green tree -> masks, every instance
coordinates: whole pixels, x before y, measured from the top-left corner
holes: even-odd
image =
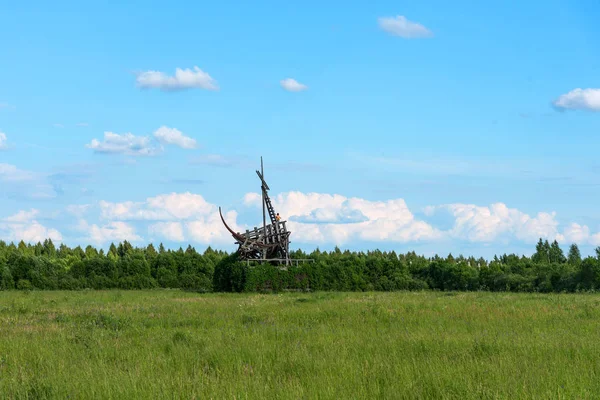
[[[572,244],[570,247],[568,255],[568,263],[571,265],[575,266],[579,266],[581,264],[582,258],[581,260],[581,255],[578,247],[576,244]]]
[[[599,274],[599,270],[598,266],[599,262],[596,258],[590,257],[586,257],[581,263],[579,274],[578,284],[580,288],[589,290],[598,287]]]
[[[532,259],[535,263],[539,264],[544,263],[549,263],[549,253],[550,247],[547,241],[543,242],[541,237],[536,245],[536,251],[532,257]]]
[[[557,241],[555,239],[550,247],[549,254],[549,261],[552,263],[565,263],[567,260],[564,254]]]

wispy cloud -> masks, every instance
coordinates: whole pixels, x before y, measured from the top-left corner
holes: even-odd
[[[280,83],[283,88],[288,91],[295,92],[303,91],[308,89],[308,87],[292,78],[288,78],[281,80]]]
[[[48,181],[47,177],[43,174],[20,169],[13,165],[4,163],[0,163],[0,183],[2,183],[2,190],[0,195],[5,195],[11,198],[19,200],[28,199],[43,200],[56,198],[57,194],[53,187]]]
[[[558,97],[553,103],[554,106],[559,109],[585,110],[594,111],[600,111],[600,88],[589,88],[585,89],[577,88],[569,92]]]
[[[174,145],[186,149],[193,149],[197,147],[197,143],[195,139],[184,135],[182,132],[174,128],[163,126],[154,132],[153,137],[147,136],[137,136],[131,133],[119,134],[111,132],[104,132],[104,140],[93,139],[86,147],[92,149],[97,153],[112,154],[119,154],[131,156],[156,156],[164,151],[163,145]]]
[[[217,82],[207,73],[196,66],[192,69],[184,69],[176,68],[175,75],[171,76],[159,71],[148,71],[142,72],[137,75],[136,81],[138,88],[156,88],[165,91],[175,91],[193,88],[212,90],[219,90]]]
[[[6,134],[0,131],[0,150],[6,149],[7,147],[7,138]]]
[[[58,128],[64,128],[64,125],[60,123],[55,123],[54,122],[53,127]]]
[[[88,127],[89,125],[90,124],[83,122],[79,122],[81,123],[77,123],[76,126],[81,127]]]
[[[105,132],[103,141],[94,139],[85,147],[92,149],[97,153],[114,154],[121,154],[133,156],[153,156],[161,152],[162,149],[159,149],[153,146],[150,137],[140,136],[136,136],[130,133],[122,134],[122,135],[109,132]]]
[[[47,180],[52,186],[57,194],[63,194],[67,188],[76,188],[80,189],[85,184],[89,182],[97,171],[95,165],[78,163],[77,164],[67,165],[57,168],[52,172],[47,175]]]
[[[0,163],[0,181],[7,182],[20,182],[32,180],[35,178],[35,174],[31,172],[22,170],[11,164]]]
[[[390,34],[408,39],[417,38],[426,38],[433,37],[433,33],[427,28],[421,24],[410,21],[404,16],[399,15],[395,17],[380,17],[378,20],[379,27],[383,30]]]
[[[476,178],[508,178],[512,180],[529,180],[554,179],[568,175],[575,176],[582,180],[588,180],[592,177],[589,170],[580,164],[579,160],[564,158],[559,163],[540,158],[519,158],[507,156],[463,156],[459,157],[445,154],[432,154],[428,153],[420,154],[416,152],[385,155],[366,154],[359,152],[351,151],[346,154],[353,162],[363,164],[363,168],[382,169],[386,172],[410,173],[414,175],[446,177],[450,176]]]

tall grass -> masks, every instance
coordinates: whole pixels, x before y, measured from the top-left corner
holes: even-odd
[[[564,294],[419,293],[330,293],[266,295],[250,294],[195,294],[178,291],[125,291],[35,292],[0,292],[0,393],[3,398],[92,398],[105,399],[164,398],[239,398],[317,398],[324,399],[419,398],[597,398],[600,391],[600,296]]]

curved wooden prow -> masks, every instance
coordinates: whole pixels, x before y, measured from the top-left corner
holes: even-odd
[[[219,207],[219,211],[220,217],[227,230],[229,231],[236,240],[243,242],[245,239],[243,236],[238,233],[237,233],[230,228],[225,221],[221,211],[221,207]]]
[[[229,227],[225,221],[221,211],[221,207],[219,207],[219,211],[220,217],[227,230],[228,230],[237,241],[242,243],[246,241],[246,237],[234,231]],[[261,248],[269,248],[274,247],[274,244],[266,244],[262,243],[254,242],[255,245]]]

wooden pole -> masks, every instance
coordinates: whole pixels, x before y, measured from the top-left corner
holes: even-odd
[[[263,232],[266,238],[266,227],[265,204],[264,189],[263,191],[261,186],[262,207],[263,209]],[[263,159],[261,155],[261,174],[264,180],[264,178]],[[263,252],[263,258],[266,258],[266,249],[264,249]]]

